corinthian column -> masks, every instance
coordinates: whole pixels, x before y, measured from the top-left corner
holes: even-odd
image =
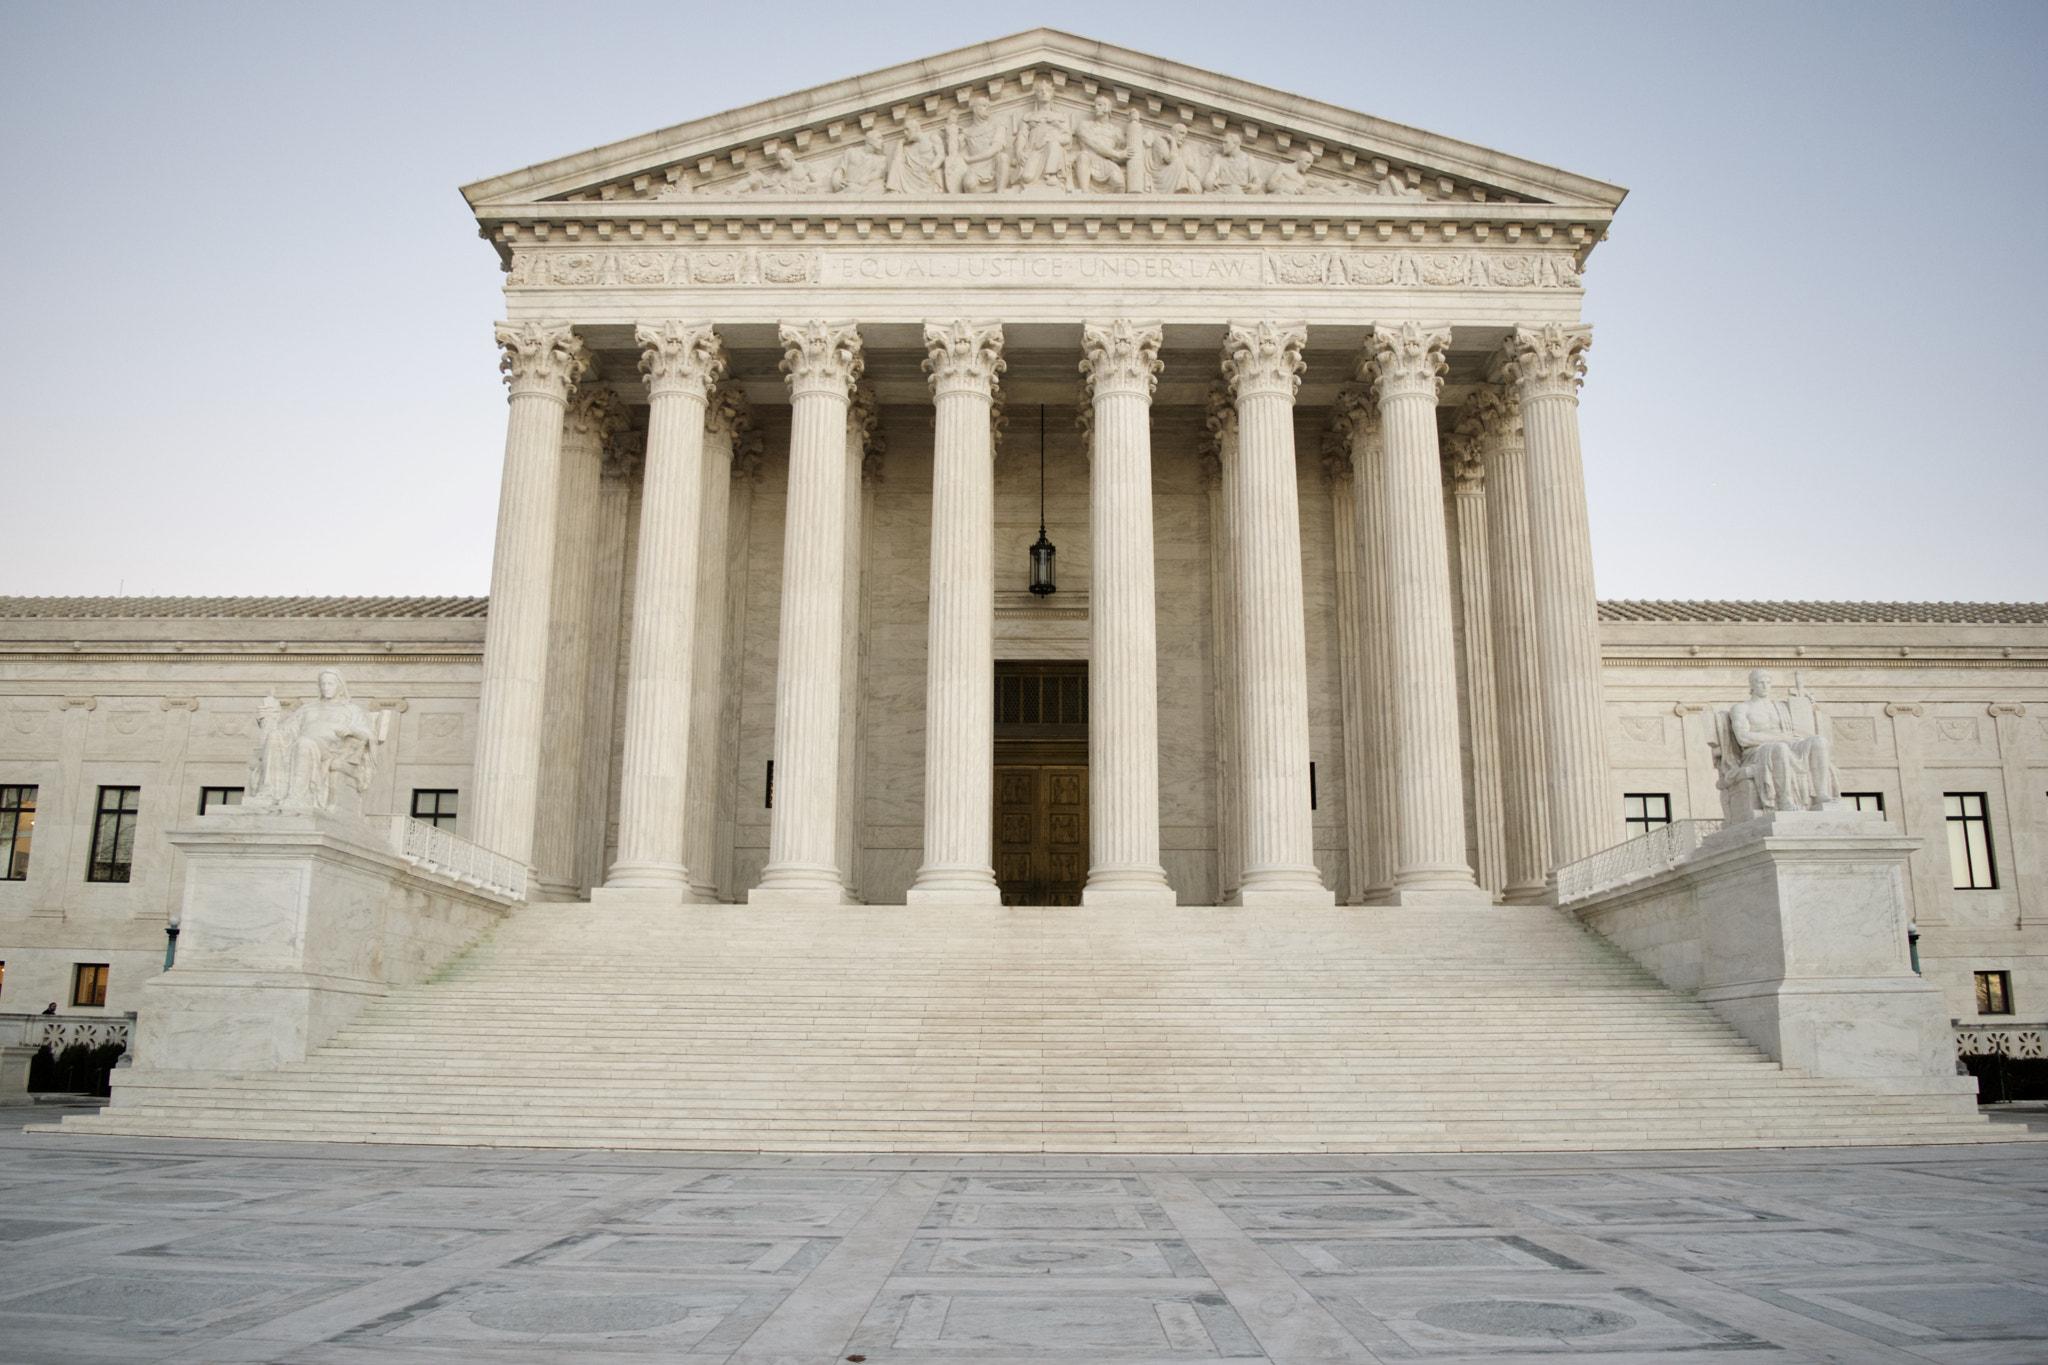
[[[635,329],[643,350],[640,365],[650,396],[649,430],[643,479],[621,776],[618,850],[606,887],[662,890],[678,904],[689,901],[690,876],[684,861],[685,813],[688,784],[704,440],[709,395],[726,367],[715,331],[710,326],[671,321]]]
[[[836,859],[843,618],[840,577],[844,569],[847,429],[850,393],[862,370],[861,339],[853,322],[809,322],[781,325],[782,366],[793,397],[782,579],[774,746],[775,800],[771,818],[769,855],[761,883],[749,892],[749,903],[838,905],[846,896]]]
[[[727,605],[728,524],[732,470],[736,449],[749,424],[748,404],[735,385],[726,382],[715,389],[708,409],[701,478],[695,624],[690,694],[690,729],[684,851],[694,901],[713,904],[719,899],[716,876],[715,835],[719,786],[726,772],[719,763]]]
[[[1480,435],[1474,415],[1469,413],[1445,446],[1445,471],[1450,480],[1457,542],[1456,570],[1459,587],[1464,662],[1463,687],[1470,756],[1472,844],[1476,849],[1478,882],[1491,894],[1504,885],[1503,864],[1502,798],[1499,777],[1499,741],[1491,632],[1490,549],[1486,532],[1486,505],[1490,499],[1478,446]]]
[[[928,373],[936,407],[931,537],[924,831],[924,860],[907,895],[909,902],[1000,903],[991,857],[993,718],[993,453],[991,416],[1003,340],[1000,324],[957,321],[925,324]]]
[[[1504,854],[1503,899],[1519,905],[1544,900],[1549,854],[1542,704],[1542,673],[1536,644],[1526,466],[1519,408],[1510,389],[1483,389],[1475,400],[1483,431],[1488,490],[1486,501],[1495,688],[1499,732]]]
[[[1392,615],[1389,654],[1398,820],[1395,853],[1394,901],[1401,904],[1484,901],[1467,860],[1453,622],[1436,411],[1450,338],[1449,328],[1430,329],[1411,322],[1396,328],[1374,328],[1363,371],[1376,388],[1382,428],[1385,529],[1383,552]]]
[[[1550,853],[1553,868],[1580,859],[1615,841],[1620,830],[1609,788],[1595,591],[1577,409],[1591,327],[1549,324],[1539,328],[1518,328],[1505,347],[1500,372],[1517,390],[1526,442],[1533,599],[1540,667],[1549,788]]]
[[[1350,444],[1353,479],[1359,615],[1359,700],[1363,723],[1364,768],[1349,789],[1352,801],[1365,807],[1364,863],[1352,890],[1355,904],[1377,905],[1391,902],[1398,818],[1389,654],[1391,604],[1388,595],[1385,555],[1384,452],[1379,412],[1364,390],[1352,386],[1339,395],[1339,423]]]
[[[1293,414],[1307,334],[1306,325],[1261,322],[1229,326],[1221,362],[1236,405],[1238,436],[1233,488],[1241,693],[1239,746],[1242,765],[1243,872],[1233,902],[1247,906],[1328,906],[1335,902],[1314,864],[1310,798],[1305,628]]]
[[[1347,870],[1345,898],[1356,903],[1366,884],[1369,804],[1364,798],[1368,746],[1362,678],[1361,631],[1356,534],[1356,493],[1349,438],[1341,420],[1325,432],[1322,464],[1333,517],[1334,577],[1339,666],[1339,693],[1345,794]]]
[[[506,446],[491,582],[469,834],[473,842],[525,864],[531,860],[541,746],[561,452],[566,405],[572,387],[589,366],[588,352],[566,323],[500,323],[495,330],[510,394]]]
[[[1238,889],[1243,863],[1243,835],[1240,730],[1241,687],[1237,658],[1238,639],[1235,576],[1233,483],[1237,441],[1236,414],[1226,384],[1219,378],[1211,382],[1206,423],[1210,448],[1203,458],[1203,478],[1208,497],[1210,536],[1212,631],[1217,758],[1216,777],[1217,898],[1226,904]]]
[[[549,715],[543,733],[540,787],[551,799],[537,811],[534,845],[541,898],[558,901],[578,900],[583,890],[578,863],[578,820],[590,650],[593,637],[592,598],[597,562],[600,469],[603,451],[619,421],[615,395],[608,388],[580,388],[569,405],[562,443],[549,633],[550,647],[546,688]]]
[[[1089,739],[1090,870],[1083,891],[1083,905],[1171,906],[1175,900],[1159,858],[1158,752],[1155,572],[1151,493],[1150,407],[1160,368],[1161,325],[1121,319],[1084,325],[1081,370],[1091,436],[1090,730]]]

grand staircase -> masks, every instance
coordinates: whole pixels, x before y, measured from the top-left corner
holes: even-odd
[[[177,1082],[120,1072],[113,1108],[63,1120],[64,1131],[193,1137],[734,1150],[1186,1151],[1404,1151],[1665,1148],[2009,1141],[1959,1096],[1880,1096],[1779,1068],[1699,1004],[1667,990],[1606,943],[1549,908],[1271,912],[1186,908],[1168,911],[699,908],[670,912],[541,904],[523,908],[435,980],[377,1001],[303,1065],[277,1074],[216,1074]]]

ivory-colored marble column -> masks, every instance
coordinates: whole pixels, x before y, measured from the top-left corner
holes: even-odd
[[[1525,435],[1534,608],[1541,670],[1552,867],[1571,863],[1617,841],[1622,831],[1607,764],[1597,609],[1577,409],[1591,327],[1550,324],[1537,328],[1518,328],[1507,343],[1501,373],[1516,387]]]
[[[690,756],[685,813],[685,853],[693,899],[704,904],[720,900],[716,876],[716,824],[719,786],[730,772],[720,755],[725,673],[723,665],[727,627],[728,524],[734,454],[751,421],[746,400],[735,384],[721,383],[714,391],[708,411],[701,475],[695,624],[690,699]]]
[[[1214,663],[1213,701],[1216,724],[1216,779],[1217,899],[1226,904],[1241,881],[1243,836],[1241,801],[1239,688],[1232,496],[1231,488],[1236,457],[1236,412],[1222,379],[1212,382],[1206,422],[1210,446],[1203,456],[1202,473],[1209,514],[1211,586],[1211,635]]]
[[[1496,711],[1499,731],[1504,863],[1502,898],[1512,904],[1539,903],[1545,899],[1550,850],[1548,828],[1542,704],[1542,675],[1534,613],[1526,466],[1519,408],[1511,386],[1482,389],[1476,400],[1485,440],[1483,459],[1487,468],[1486,509]]]
[[[862,904],[861,873],[865,794],[861,724],[864,713],[863,680],[867,594],[864,590],[866,559],[865,541],[872,511],[870,470],[878,472],[886,448],[872,386],[863,381],[854,387],[849,407],[844,498],[845,538],[841,584],[842,619],[838,802],[835,853],[847,905]]]
[[[471,841],[524,864],[532,859],[545,701],[559,475],[565,413],[570,391],[590,365],[588,351],[567,323],[500,323],[495,331],[510,392],[506,444],[494,552],[467,836]]]
[[[783,368],[792,396],[789,472],[782,575],[774,745],[775,785],[768,858],[760,883],[749,892],[750,904],[840,905],[846,895],[836,860],[843,619],[840,578],[844,567],[847,418],[852,388],[862,371],[861,338],[854,323],[816,321],[782,325]]]
[[[1382,425],[1385,529],[1383,555],[1392,612],[1389,653],[1397,799],[1400,815],[1395,848],[1394,901],[1400,904],[1484,902],[1468,861],[1449,564],[1436,412],[1450,341],[1449,328],[1427,328],[1411,322],[1392,328],[1375,328],[1367,347],[1365,376],[1374,384]]]
[[[1486,514],[1489,498],[1476,427],[1461,430],[1447,445],[1445,467],[1451,488],[1464,662],[1463,687],[1470,756],[1470,846],[1476,853],[1475,871],[1481,888],[1496,896],[1504,885],[1504,842],[1499,753],[1500,749],[1491,636],[1490,574]]]
[[[1343,901],[1356,904],[1365,889],[1369,839],[1369,803],[1363,799],[1369,747],[1364,702],[1361,649],[1361,613],[1359,600],[1356,493],[1348,434],[1341,423],[1326,431],[1323,466],[1333,517],[1333,574],[1338,632],[1339,681],[1346,825],[1347,873]]]
[[[1170,906],[1176,901],[1160,862],[1155,571],[1151,489],[1151,399],[1156,388],[1163,328],[1158,324],[1119,319],[1084,324],[1081,368],[1091,443],[1090,725],[1089,742],[1090,867],[1083,893],[1083,905]]]
[[[936,410],[932,494],[923,862],[906,896],[910,903],[999,904],[1000,896],[992,870],[993,638],[993,449],[991,418],[997,380],[1002,368],[1002,328],[995,322],[952,321],[925,324],[926,362]]]
[[[601,886],[606,869],[611,807],[618,775],[613,753],[618,712],[625,614],[629,506],[644,452],[644,434],[621,427],[613,432],[601,459],[595,523],[597,550],[589,603],[590,643],[586,674],[586,695],[578,786],[578,875],[581,886]]]
[[[1364,718],[1365,766],[1353,798],[1365,806],[1365,858],[1359,886],[1354,888],[1353,903],[1378,906],[1392,902],[1398,812],[1389,659],[1390,613],[1385,558],[1384,460],[1379,412],[1366,390],[1353,386],[1339,394],[1338,419],[1349,440],[1352,460],[1359,615],[1360,703]]]
[[[534,860],[539,872],[536,900],[575,901],[586,892],[578,862],[580,776],[585,754],[584,720],[588,697],[588,666],[593,635],[592,596],[597,567],[600,470],[602,453],[619,419],[617,396],[610,389],[585,385],[570,400],[563,434],[556,517],[555,564],[551,597],[546,691],[548,712],[542,740],[540,793],[534,835]]]
[[[1293,416],[1307,336],[1306,324],[1260,321],[1229,326],[1223,351],[1223,374],[1230,383],[1237,414],[1238,438],[1234,488],[1236,575],[1238,595],[1241,756],[1243,765],[1244,871],[1233,903],[1261,907],[1309,907],[1335,904],[1314,862],[1309,763],[1306,642]]]
[[[640,365],[650,396],[649,429],[642,489],[621,773],[618,850],[605,889],[654,891],[678,905],[691,900],[690,878],[685,861],[685,815],[688,786],[704,447],[709,394],[726,367],[718,336],[710,325],[669,321],[637,327],[635,335],[643,349]]]

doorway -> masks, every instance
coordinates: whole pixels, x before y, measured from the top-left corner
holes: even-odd
[[[995,668],[994,835],[995,870],[1003,905],[1079,906],[1089,864],[1087,734],[1088,681],[1085,661],[997,661]]]

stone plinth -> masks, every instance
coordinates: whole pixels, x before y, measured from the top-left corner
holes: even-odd
[[[514,901],[417,868],[391,850],[386,821],[332,814],[242,809],[212,813],[197,827],[175,831],[168,837],[187,859],[177,965],[143,987],[134,1048],[135,1073],[271,1070],[298,1063],[389,987],[420,983],[496,923]]]
[[[1942,995],[1910,969],[1904,884],[1907,859],[1919,843],[1877,819],[1846,811],[1768,813],[1711,835],[1691,858],[1662,873],[1603,892],[1574,907],[1576,913],[1675,988],[1689,990],[1761,1049],[1788,1067],[1873,1090],[1932,1093],[1973,1092],[1974,1083],[1954,1075],[1954,1041]]]

